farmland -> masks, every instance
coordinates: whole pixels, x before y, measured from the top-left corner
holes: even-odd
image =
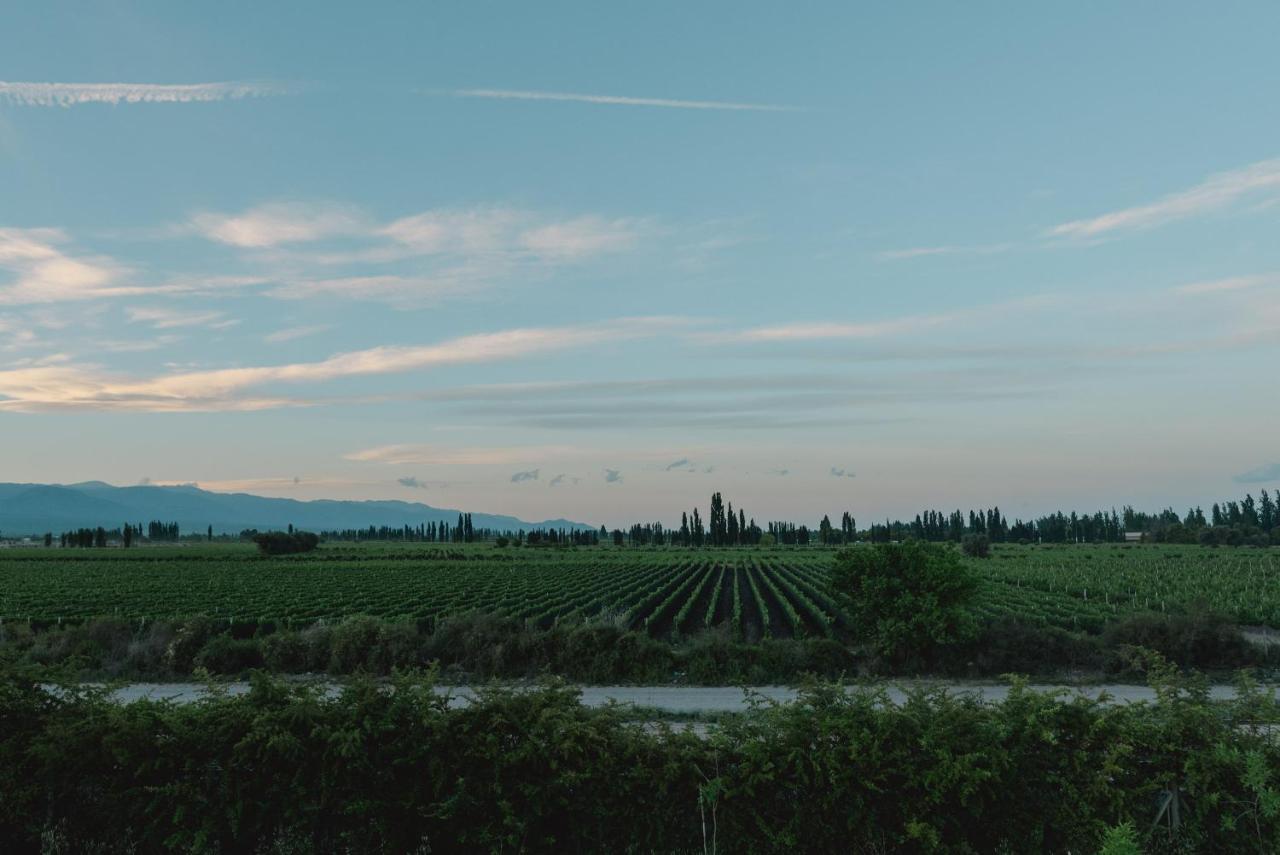
[[[235,622],[268,622],[293,629],[361,614],[428,625],[465,613],[496,614],[542,630],[558,624],[598,621],[663,639],[686,638],[716,627],[749,644],[768,639],[844,637],[851,626],[826,587],[834,552],[826,549],[498,549],[490,545],[446,546],[332,543],[306,556],[263,558],[244,545],[194,545],[99,551],[31,548],[0,551],[0,621],[47,624],[105,617],[142,622],[200,615]],[[1096,632],[1109,621],[1140,612],[1179,614],[1205,606],[1240,623],[1280,626],[1280,550],[1101,545],[1097,546],[999,546],[989,560],[970,560],[982,580],[976,608],[981,618],[1014,616],[1069,630]]]

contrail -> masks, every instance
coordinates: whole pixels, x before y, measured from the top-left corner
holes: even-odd
[[[188,84],[11,82],[10,82],[0,81],[0,101],[22,106],[65,107],[91,103],[105,103],[115,105],[122,103],[176,103],[209,102],[288,94],[288,88],[280,84],[257,82],[215,82]]]
[[[486,89],[463,89],[450,92],[454,97],[513,100],[560,101],[613,105],[676,108],[680,109],[779,112],[797,112],[800,108],[778,105],[731,102],[638,97],[516,90]]]

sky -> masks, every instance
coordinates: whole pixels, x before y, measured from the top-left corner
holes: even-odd
[[[1191,506],[1280,486],[1280,112],[1269,106],[1280,85],[1280,7],[1273,3],[992,4],[516,3],[12,3],[0,33],[0,481],[174,483],[298,498],[393,498],[536,519],[563,516],[595,523],[670,522],[717,490],[759,520],[854,513],[860,522],[932,508],[999,506],[1010,517],[1068,508]]]

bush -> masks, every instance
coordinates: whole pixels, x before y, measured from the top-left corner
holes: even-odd
[[[263,642],[263,653],[265,666],[274,673],[296,674],[309,671],[308,646],[300,634],[292,632],[284,632],[268,636]]]
[[[961,547],[963,552],[966,556],[978,558],[988,558],[990,555],[990,539],[986,534],[978,533],[970,533],[963,536],[961,543]]]
[[[205,669],[214,674],[235,675],[254,669],[261,668],[264,663],[263,651],[260,643],[254,639],[236,639],[229,635],[218,635],[209,640],[194,658],[194,665]]]
[[[906,658],[918,661],[934,647],[964,641],[974,636],[977,627],[967,607],[977,590],[977,578],[951,548],[913,540],[900,545],[886,544],[844,550],[837,554],[830,584],[835,596],[842,601],[852,619],[855,635],[871,643],[880,654],[900,661]]]
[[[1222,616],[1207,612],[1199,612],[1189,615],[1140,614],[1123,619],[1108,626],[1103,632],[1102,641],[1111,654],[1107,670],[1128,671],[1131,665],[1129,651],[1136,648],[1155,651],[1178,666],[1217,670],[1229,670],[1257,663],[1262,657],[1243,636],[1239,629]]]
[[[317,548],[320,539],[315,533],[298,531],[292,532],[272,531],[254,535],[253,540],[262,554],[273,555],[296,554],[310,552]]]

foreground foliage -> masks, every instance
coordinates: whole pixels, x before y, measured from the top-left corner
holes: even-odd
[[[0,851],[383,852],[520,851],[813,852],[1092,852],[1136,839],[1148,851],[1270,852],[1280,835],[1280,751],[1266,724],[1280,719],[1276,701],[1244,683],[1235,702],[1214,706],[1199,683],[1178,683],[1159,662],[1152,668],[1159,699],[1151,704],[1117,706],[1014,688],[1007,701],[992,706],[938,692],[917,692],[898,706],[876,690],[814,686],[794,705],[770,707],[711,728],[704,738],[632,722],[617,709],[586,710],[570,689],[552,684],[535,691],[488,690],[470,705],[451,706],[428,676],[399,674],[387,688],[359,680],[334,697],[259,676],[243,698],[216,697],[184,707],[151,701],[117,706],[99,689],[45,687],[10,667],[0,679]],[[1180,825],[1155,822],[1161,797],[1178,792]]]

